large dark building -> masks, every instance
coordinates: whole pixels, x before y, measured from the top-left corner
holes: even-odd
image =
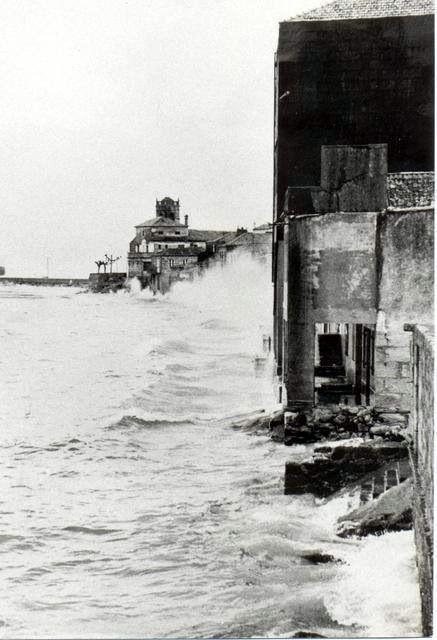
[[[432,536],[433,518],[433,354],[434,180],[433,166],[434,70],[434,9],[432,0],[340,0],[281,24],[275,69],[274,194],[273,272],[274,294],[274,345],[285,426],[306,424],[314,405],[366,405],[385,422],[395,419],[400,429],[407,427],[414,481],[413,508],[424,636],[432,636],[433,586]]]
[[[434,9],[432,0],[342,0],[326,4],[318,9],[281,23],[275,65],[274,195],[274,223],[278,221],[284,209],[287,188],[321,185],[321,148],[325,145],[351,145],[386,144],[388,148],[388,173],[433,171],[434,57]],[[274,312],[275,324],[274,341],[279,373],[283,367],[283,256],[283,225],[275,225],[273,241],[273,278],[275,291]]]
[[[288,186],[318,185],[320,177],[320,145],[384,143],[390,148],[388,172],[433,170],[433,66],[434,28],[433,3],[429,1],[381,0],[377,2],[362,0],[347,0],[347,2],[335,2],[303,16],[280,24],[276,69],[276,129],[275,144],[277,169],[276,184],[277,206],[282,207],[285,190]],[[415,15],[404,15],[414,11]]]

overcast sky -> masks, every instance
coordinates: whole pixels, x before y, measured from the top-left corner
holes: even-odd
[[[0,171],[1,207],[0,261],[10,275],[45,276],[48,257],[50,276],[85,277],[95,269],[94,261],[108,252],[124,256],[119,266],[125,269],[125,255],[136,224],[154,215],[155,198],[180,197],[182,214],[188,214],[192,228],[231,229],[271,219],[272,180],[273,57],[277,42],[278,22],[307,9],[324,3],[320,0],[0,0],[0,82],[0,128],[2,137]]]

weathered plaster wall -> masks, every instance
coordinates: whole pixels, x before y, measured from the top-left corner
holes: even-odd
[[[376,318],[376,270],[375,245],[377,213],[336,213],[317,216],[305,216],[290,218],[289,225],[288,305],[288,369],[284,372],[289,405],[301,402],[313,403],[314,394],[314,347],[316,322],[357,323],[374,323]]]
[[[141,277],[143,274],[143,259],[128,258],[128,277]]]
[[[331,214],[305,219],[309,230],[309,247],[305,250],[307,260],[311,261],[311,287],[314,322],[334,322],[338,323],[351,322],[372,323],[375,319],[375,247],[376,213],[344,213],[342,214]]]
[[[283,311],[284,267],[284,230],[277,227],[276,232],[277,238],[275,244],[275,260],[274,283],[274,330],[273,334],[274,338],[274,351],[277,367],[277,371],[280,376],[283,364]],[[280,235],[277,233],[280,229]]]
[[[403,330],[404,323],[433,323],[433,282],[434,260],[433,251],[434,229],[434,211],[389,212],[378,215],[377,257],[378,261],[378,280],[377,325],[375,355],[375,405],[407,411],[409,408],[412,389],[409,346],[409,336]]]

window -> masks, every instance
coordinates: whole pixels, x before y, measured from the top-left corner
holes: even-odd
[[[175,235],[180,235],[181,232],[179,231],[175,231]]]
[[[165,244],[165,249],[168,249],[168,244]]]
[[[174,259],[170,259],[170,267],[176,266],[175,265],[175,261]]]

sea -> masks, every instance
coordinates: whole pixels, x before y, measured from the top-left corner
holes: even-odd
[[[286,447],[270,440],[268,433],[244,427],[256,414],[277,410],[277,382],[272,354],[267,350],[272,321],[272,291],[269,260],[236,253],[225,263],[212,264],[192,281],[179,281],[167,295],[153,295],[133,281],[128,290],[99,295],[79,288],[0,285],[0,419],[1,423],[0,560],[0,638],[287,638],[303,632],[332,637],[407,637],[420,635],[420,606],[412,531],[398,532],[361,539],[336,537],[336,519],[358,504],[356,491],[346,490],[327,500],[282,494],[285,460],[307,458],[312,450],[306,446]],[[315,564],[307,559],[312,553],[333,556],[330,562]]]

